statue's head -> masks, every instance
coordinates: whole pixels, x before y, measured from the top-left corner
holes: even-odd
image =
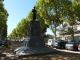
[[[35,5],[33,8],[35,9]]]

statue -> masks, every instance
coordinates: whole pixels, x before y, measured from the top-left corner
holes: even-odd
[[[33,20],[37,19],[36,18],[36,13],[37,13],[35,9],[35,6],[33,10],[32,8],[33,16]]]

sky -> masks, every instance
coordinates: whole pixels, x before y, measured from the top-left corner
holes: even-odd
[[[28,14],[33,8],[35,4],[37,1],[38,0],[4,0],[4,6],[6,10],[7,10],[9,14],[7,22],[8,28],[7,32],[8,30],[8,35],[11,33],[14,28],[16,28],[17,24],[21,21],[22,18],[26,18]],[[47,34],[51,34],[53,33],[49,30],[51,29],[47,29],[46,35]]]

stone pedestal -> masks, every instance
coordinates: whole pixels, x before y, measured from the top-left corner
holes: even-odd
[[[36,21],[32,20],[29,24],[28,32],[28,36],[27,43],[26,45],[30,47],[34,47],[45,46],[45,44],[42,36],[41,35],[41,29],[39,21]]]

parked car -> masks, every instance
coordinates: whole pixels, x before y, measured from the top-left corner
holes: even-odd
[[[66,49],[69,50],[78,50],[78,45],[74,42],[68,42],[65,46]]]
[[[71,40],[70,41],[66,43],[65,48],[68,50],[78,50],[78,45],[80,44],[80,40],[74,40],[76,41]]]
[[[80,51],[80,43],[78,46],[78,50]]]
[[[56,47],[57,43],[57,40],[49,39],[48,42],[48,46],[51,47]]]
[[[21,42],[21,43],[26,39],[20,39],[19,42]]]
[[[80,43],[80,40],[76,40],[76,43]]]
[[[60,48],[65,49],[65,44],[68,42],[64,40],[57,40],[57,43],[56,48]]]
[[[49,48],[51,45],[51,47],[60,48],[65,48],[65,44],[68,42],[64,40],[56,40],[50,39],[49,38],[48,43]]]

